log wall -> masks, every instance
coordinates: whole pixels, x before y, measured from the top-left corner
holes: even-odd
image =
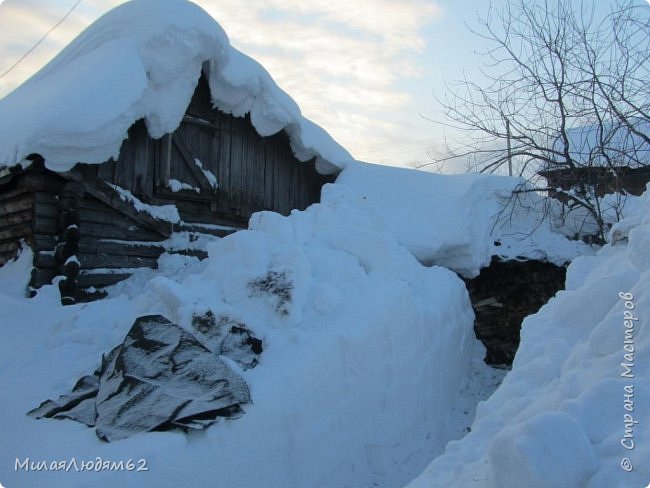
[[[105,296],[105,288],[126,279],[138,268],[157,269],[158,259],[165,249],[161,243],[171,235],[172,231],[189,232],[196,235],[205,234],[224,236],[235,230],[226,228],[207,228],[198,224],[180,224],[168,229],[160,222],[153,222],[142,213],[132,216],[125,215],[122,201],[103,194],[102,201],[86,191],[96,188],[95,183],[68,182],[65,186],[59,199],[63,204],[60,210],[68,216],[59,239],[56,255],[58,269],[67,277],[60,285],[62,297],[66,303],[91,300]],[[194,254],[202,258],[207,257],[205,253],[181,250],[177,252]]]
[[[14,258],[20,246],[21,239],[30,245],[33,241],[32,222],[32,218],[34,203],[34,198],[33,193],[23,193],[9,196],[0,194],[0,265],[4,265],[8,261]]]
[[[59,285],[63,303],[73,303],[99,297],[104,295],[102,288],[116,283],[128,277],[134,269],[142,267],[157,268],[157,259],[164,250],[157,243],[166,237],[121,212],[117,209],[87,193],[93,187],[76,181],[71,181],[65,185],[60,197],[60,213],[65,216],[57,247],[56,258],[58,267],[66,277]]]
[[[60,276],[59,285],[63,304],[69,304],[105,296],[104,288],[127,278],[138,268],[158,268],[157,260],[165,250],[161,244],[173,231],[190,233],[192,237],[199,238],[203,233],[222,237],[236,231],[236,227],[218,226],[202,223],[172,224],[154,219],[147,214],[138,211],[120,198],[119,194],[99,180],[86,180],[80,173],[66,174],[66,178],[37,166],[15,176],[0,188],[0,266],[16,256],[22,242],[31,247],[34,254],[30,287],[32,295],[43,285],[52,283],[55,277]],[[205,258],[206,252],[191,250],[178,250],[178,252]]]
[[[0,187],[0,266],[15,257],[22,242],[31,247],[34,253],[34,266],[30,283],[30,288],[38,288],[44,284],[50,282],[57,273],[53,253],[57,242],[58,226],[57,195],[63,183],[62,178],[44,169],[42,161],[37,158],[28,171],[14,175]]]

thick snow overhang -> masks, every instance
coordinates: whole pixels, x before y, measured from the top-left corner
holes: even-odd
[[[55,171],[68,171],[78,162],[99,164],[117,156],[128,129],[135,121],[144,118],[150,135],[155,139],[173,131],[179,126],[203,70],[207,76],[214,106],[225,112],[241,117],[248,113],[257,132],[262,136],[269,136],[284,129],[289,135],[293,151],[300,162],[316,158],[316,169],[323,174],[336,173],[354,159],[326,131],[302,116],[299,107],[274,81],[260,64],[233,48],[221,26],[197,5],[184,0],[133,0],[112,10],[91,25],[39,72],[0,101],[0,176],[12,167],[30,164],[26,157],[35,153],[43,157],[48,168]]]
[[[546,261],[560,266],[580,255],[591,251],[583,242],[568,240],[556,225],[544,198],[532,191],[515,194],[518,190],[530,190],[522,178],[472,173],[453,175],[436,174],[412,169],[358,163],[349,165],[337,176],[337,183],[351,188],[362,200],[364,205],[381,223],[386,232],[395,235],[399,243],[405,247],[423,264],[444,266],[467,278],[473,278],[496,257],[502,260],[533,260]],[[331,196],[324,191],[321,198],[328,202]]]

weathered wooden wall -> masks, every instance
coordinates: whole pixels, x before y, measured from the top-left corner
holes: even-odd
[[[244,226],[253,211],[272,210],[286,215],[293,209],[303,209],[319,200],[321,186],[334,178],[321,176],[316,172],[313,162],[301,163],[293,155],[287,134],[282,132],[270,137],[259,136],[248,118],[237,118],[212,108],[207,81],[202,77],[183,121],[173,135],[154,140],[150,138],[142,121],[135,124],[129,132],[129,137],[123,144],[118,161],[105,163],[95,168],[96,175],[101,179],[129,190],[144,202],[154,204],[175,203],[184,221]],[[169,180],[176,180],[198,190],[171,191]],[[218,188],[214,190],[196,161],[217,178]]]
[[[72,303],[101,297],[105,295],[104,288],[127,278],[138,268],[158,268],[158,259],[165,249],[161,243],[175,231],[184,231],[196,235],[210,233],[221,237],[230,233],[234,229],[207,229],[198,225],[179,224],[175,225],[154,219],[146,213],[136,211],[129,203],[122,200],[119,193],[101,180],[86,180],[76,173],[73,179],[66,182],[58,198],[61,223],[55,254],[56,268],[65,278],[59,285],[64,303]],[[205,253],[197,253],[191,250],[178,250],[182,252],[205,257]]]
[[[88,194],[84,185],[77,182],[70,182],[65,188],[61,198],[65,203],[69,226],[76,231],[65,238],[62,234],[58,248],[57,257],[64,270],[66,282],[62,284],[62,296],[68,296],[70,302],[96,298],[104,295],[102,288],[116,283],[129,277],[134,269],[142,267],[157,268],[157,259],[164,250],[157,243],[166,237],[107,204]],[[77,262],[76,266],[66,269],[65,261]]]
[[[23,240],[30,245],[33,241],[32,220],[33,215],[34,199],[33,193],[29,192],[24,192],[18,193],[14,191],[10,191],[6,193],[0,193],[0,265],[2,265],[15,256],[20,246],[20,241]]]
[[[0,266],[15,256],[22,242],[30,246],[34,253],[34,265],[30,286],[37,288],[51,281],[57,273],[53,252],[56,245],[59,226],[57,204],[57,195],[63,183],[62,178],[44,169],[41,161],[36,161],[27,172],[13,176],[0,187]]]
[[[282,132],[270,137],[259,136],[248,118],[237,118],[212,108],[207,80],[202,76],[179,130],[156,141],[150,137],[143,121],[136,122],[130,129],[117,160],[98,165],[78,164],[70,172],[59,174],[46,170],[39,156],[31,168],[0,183],[0,266],[14,257],[22,239],[34,249],[34,266],[30,286],[34,289],[51,282],[55,276],[64,276],[59,285],[63,303],[69,303],[101,296],[103,288],[125,279],[138,267],[156,268],[158,258],[164,250],[160,242],[168,238],[173,230],[224,235],[245,226],[251,213],[269,209],[286,215],[293,209],[303,209],[319,200],[321,186],[334,178],[318,175],[312,162],[300,163],[293,155],[287,134]],[[183,222],[174,226],[137,211],[131,204],[123,201],[111,184],[130,191],[139,200],[152,205],[175,204]],[[172,192],[172,180],[189,185],[190,189]],[[216,189],[204,170],[211,172],[219,182]]]

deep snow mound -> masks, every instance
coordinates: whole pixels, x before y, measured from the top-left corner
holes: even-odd
[[[146,284],[134,279],[131,292],[88,304],[60,307],[54,286],[46,287],[32,300],[0,292],[0,306],[5,310],[0,345],[0,388],[10,400],[0,421],[0,429],[11,442],[0,443],[0,480],[8,486],[110,486],[134,484],[159,487],[202,486],[303,488],[390,487],[401,486],[416,475],[456,432],[452,420],[462,389],[468,380],[476,342],[472,331],[473,315],[465,285],[454,273],[441,267],[423,267],[375,218],[364,201],[343,185],[326,185],[323,202],[285,217],[267,211],[253,215],[249,229],[208,244],[209,257],[199,266],[193,258],[177,256]],[[110,443],[100,442],[91,430],[73,422],[34,419],[24,414],[45,397],[54,398],[69,391],[75,379],[96,367],[99,356],[121,341],[138,316],[160,314],[186,330],[191,330],[193,318],[210,310],[217,317],[226,317],[243,324],[265,345],[256,368],[245,370],[222,349],[220,358],[248,384],[251,403],[242,405],[245,415],[192,435],[173,432],[144,433]],[[14,470],[16,457],[40,461],[103,459],[107,460],[146,459],[148,473],[100,471],[91,473]],[[0,268],[0,290],[14,286],[2,278],[12,267]]]
[[[408,249],[423,263],[444,266],[468,278],[478,275],[480,269],[488,265],[494,255],[504,259],[533,259],[563,265],[577,256],[591,251],[583,242],[568,240],[554,224],[548,214],[550,201],[529,190],[523,179],[519,178],[473,173],[454,175],[437,174],[409,169],[359,163],[347,166],[337,178],[337,183],[350,187],[363,199],[379,221]]]
[[[618,237],[613,245],[607,245],[594,256],[583,256],[572,262],[567,271],[566,290],[559,293],[536,314],[528,317],[522,325],[521,343],[513,364],[513,368],[500,387],[488,401],[479,405],[471,433],[460,441],[448,444],[444,455],[437,458],[409,488],[472,486],[490,488],[524,486],[533,488],[574,486],[599,487],[645,487],[650,479],[650,424],[646,419],[650,396],[650,330],[647,326],[650,309],[650,191],[646,191],[638,208],[611,230]]]

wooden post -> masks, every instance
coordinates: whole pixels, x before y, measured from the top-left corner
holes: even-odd
[[[508,172],[509,176],[512,176],[512,162],[511,141],[510,124],[508,119],[505,120],[506,125],[507,141],[507,148],[508,168]]]
[[[171,174],[171,163],[172,141],[172,133],[164,135],[164,152],[162,168],[162,182],[161,182],[164,187],[168,186]]]

